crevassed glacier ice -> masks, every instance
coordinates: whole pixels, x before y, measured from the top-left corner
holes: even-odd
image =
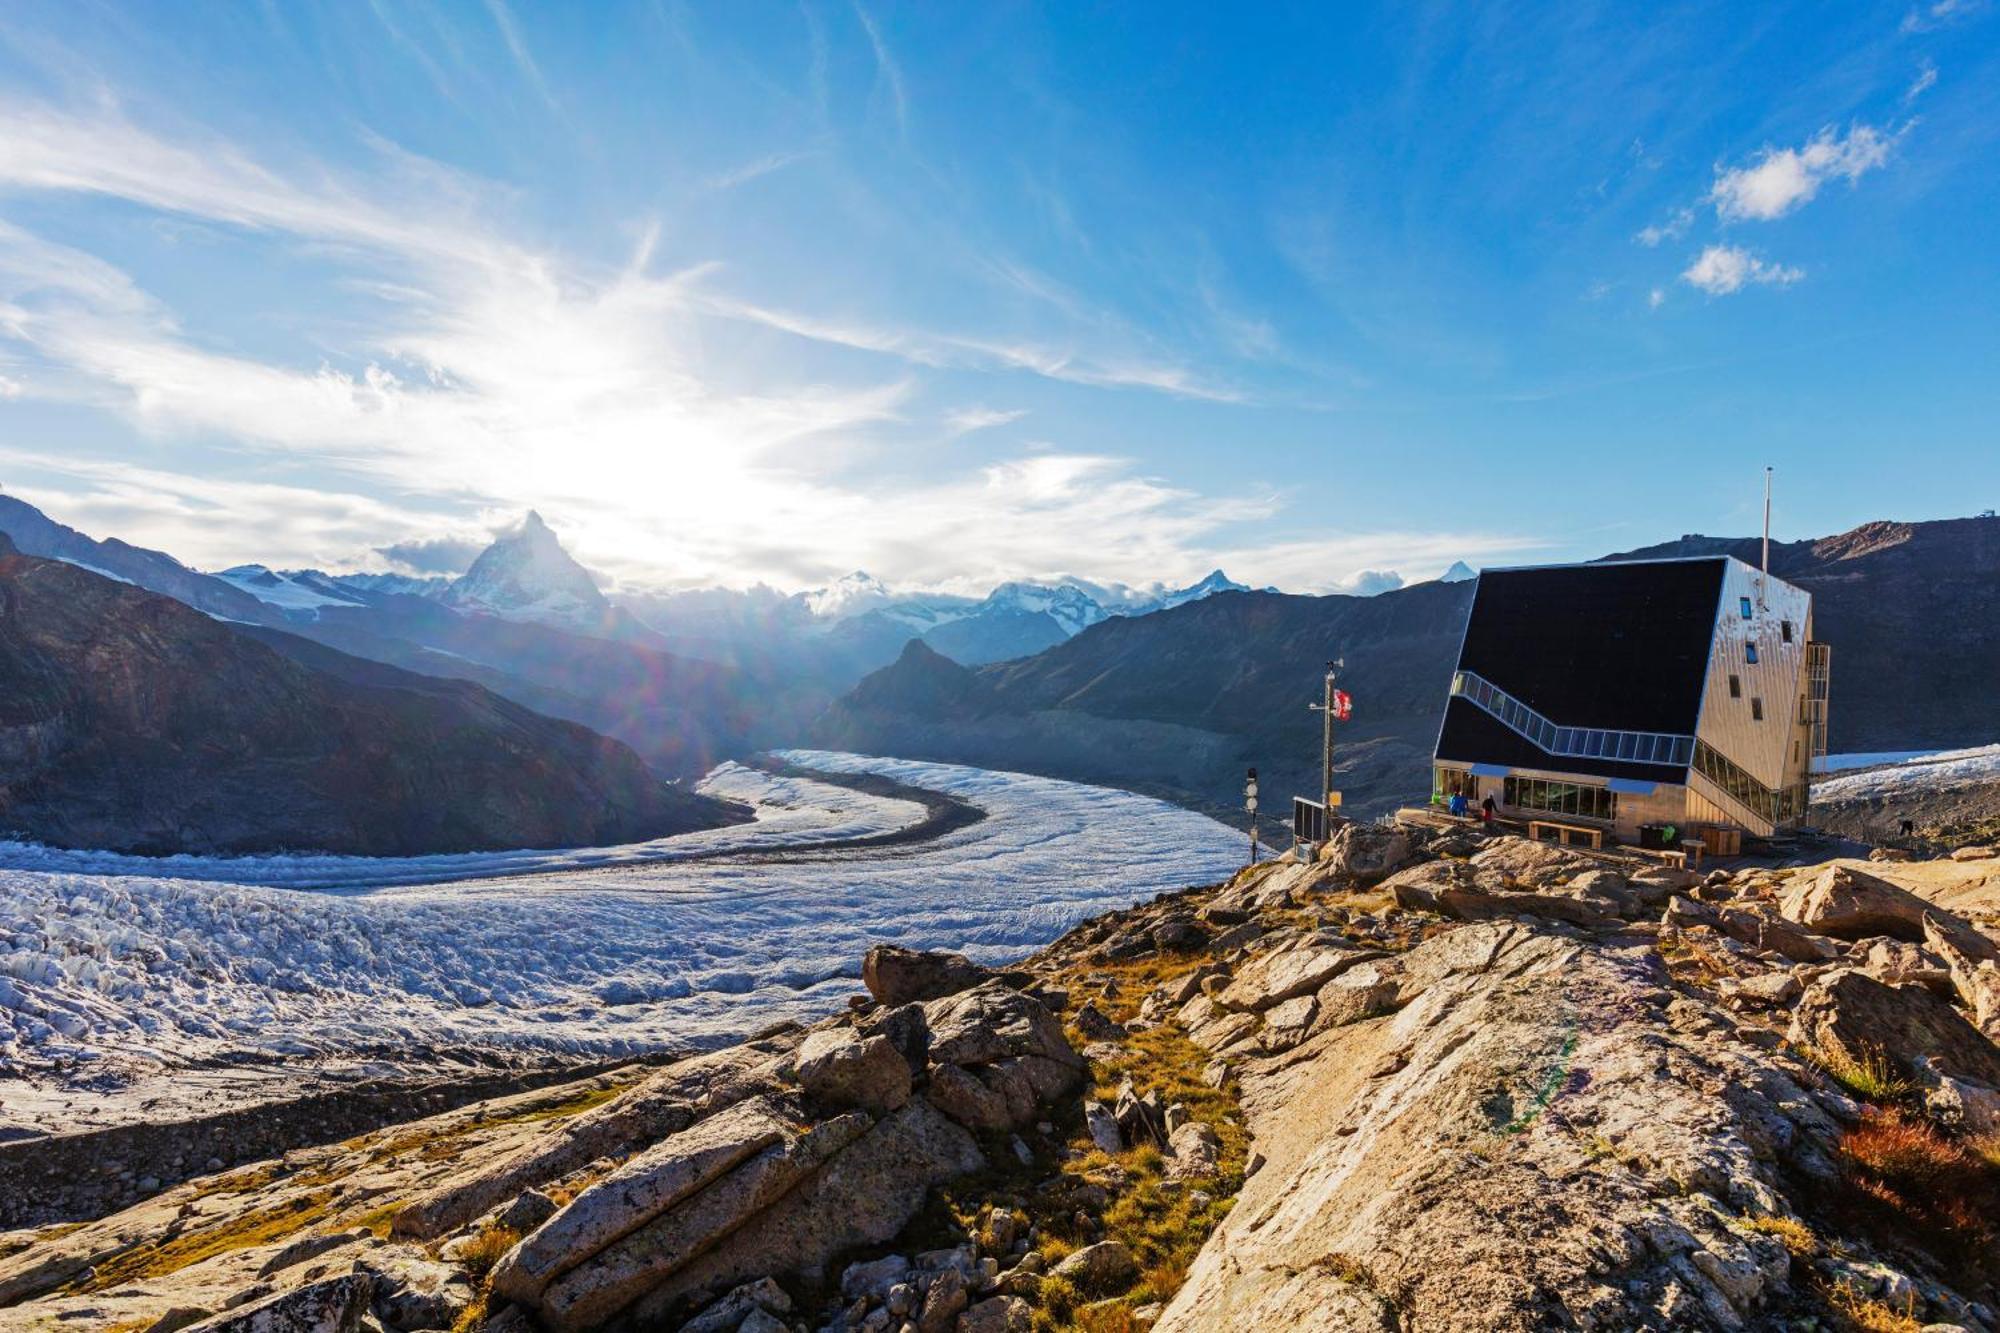
[[[787,1017],[824,1013],[858,988],[858,959],[871,941],[957,948],[988,962],[1021,955],[1093,913],[1228,874],[1242,857],[1242,836],[1211,819],[1123,791],[939,764],[794,750],[784,757],[821,770],[876,773],[962,797],[986,809],[987,819],[921,844],[773,857],[689,859],[904,828],[921,807],[820,783],[725,765],[706,785],[759,806],[759,823],[631,849],[450,858],[277,858],[143,863],[156,874],[102,873],[132,865],[44,852],[46,869],[0,869],[0,1067],[88,1079],[94,1066],[115,1077],[225,1053],[252,1059],[465,1047],[614,1054],[720,1039]],[[265,884],[217,882],[233,870]],[[330,893],[269,886],[333,884]]]

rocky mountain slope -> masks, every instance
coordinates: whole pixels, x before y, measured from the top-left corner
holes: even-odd
[[[940,670],[921,658],[904,657],[839,701],[815,726],[826,743],[1032,771],[1138,788],[1212,809],[1235,808],[1244,767],[1258,766],[1270,794],[1309,793],[1317,788],[1321,723],[1305,706],[1318,696],[1324,661],[1344,657],[1343,686],[1355,697],[1354,719],[1337,730],[1338,785],[1359,813],[1378,813],[1428,790],[1427,769],[1474,584],[1441,580],[1367,597],[1226,593],[1142,618],[1106,620],[1030,659],[984,666],[975,672],[983,702],[977,715],[930,709]],[[1987,743],[2000,735],[2000,691],[1993,687],[1993,664],[2000,661],[2000,519],[1979,518],[1908,524],[1871,524],[1837,537],[1773,546],[1772,571],[1814,593],[1816,634],[1833,645],[1831,748],[1836,752]],[[1756,561],[1757,541],[1691,537],[1607,559],[1726,553]]]
[[[884,945],[863,961],[869,995],[843,1014],[653,1070],[631,1069],[451,1112],[221,1175],[176,1162],[157,1196],[109,1217],[0,1236],[0,1305],[11,1327],[563,1330],[677,1328],[701,1333],[908,1329],[939,1333],[1291,1327],[1383,1333],[1580,1328],[1892,1330],[2000,1328],[2000,943],[1991,895],[1940,903],[1939,880],[1887,862],[1715,871],[1701,878],[1627,854],[1587,855],[1439,822],[1342,828],[1317,863],[1274,863],[1088,923],[1009,973]]]
[[[298,654],[320,662],[306,666],[181,603],[67,564],[13,553],[0,545],[0,830],[55,845],[151,853],[292,850],[395,854],[627,841],[731,822],[738,811],[665,785],[626,747],[574,725],[540,716],[470,683],[420,676],[305,645]]]

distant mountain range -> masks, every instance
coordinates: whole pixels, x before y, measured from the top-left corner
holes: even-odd
[[[438,679],[351,657],[269,628],[238,626],[79,563],[24,555],[0,532],[0,834],[65,846],[154,854],[305,850],[359,854],[416,854],[528,846],[571,846],[631,841],[735,822],[749,813],[663,783],[628,747],[574,724],[544,717],[468,682]]]
[[[1321,722],[1310,711],[1328,658],[1345,658],[1342,681],[1355,699],[1354,718],[1337,732],[1338,784],[1354,809],[1371,814],[1428,791],[1427,769],[1474,584],[1461,576],[1364,597],[1233,592],[1137,618],[1107,619],[1031,658],[967,668],[914,646],[835,704],[815,725],[816,742],[868,751],[1026,770],[1141,789],[1223,813],[1236,811],[1245,768],[1259,766],[1268,811],[1288,816],[1284,796],[1317,788]],[[1973,745],[2000,738],[2000,519],[1978,518],[1918,523],[1874,523],[1836,537],[1772,546],[1772,571],[1814,593],[1816,635],[1833,646],[1831,745],[1836,752]],[[1757,540],[1691,537],[1606,558],[1633,559],[1725,553],[1756,561]]]

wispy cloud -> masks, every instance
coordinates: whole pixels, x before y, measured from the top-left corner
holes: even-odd
[[[560,111],[560,106],[531,51],[511,11],[503,0],[486,0],[486,6],[515,64],[543,102],[553,110]]]
[[[1656,247],[1664,241],[1678,239],[1686,233],[1696,218],[1696,210],[1691,207],[1681,207],[1663,222],[1642,228],[1634,237],[1639,243],[1650,248]]]
[[[854,0],[853,10],[872,48],[881,83],[886,88],[890,98],[899,135],[906,140],[908,135],[908,102],[902,70],[888,48],[875,21],[858,0]]]
[[[1803,269],[1770,263],[1741,248],[1724,245],[1712,245],[1706,248],[1681,275],[1683,281],[1711,295],[1727,295],[1738,291],[1748,284],[1787,286],[1805,277]]]
[[[973,406],[953,410],[945,415],[945,423],[951,435],[957,436],[1005,425],[1027,416],[1026,410],[998,410],[982,406]]]
[[[802,161],[811,156],[808,151],[798,150],[766,154],[711,176],[704,184],[705,189],[719,192],[733,189]]]
[[[1910,10],[1899,25],[1900,31],[1905,34],[1928,32],[1954,23],[1978,13],[1986,7],[1985,0],[1932,0],[1931,3],[1920,5]]]
[[[935,468],[917,480],[851,473],[843,446],[908,413],[918,375],[930,367],[1026,373],[1064,382],[1233,402],[1235,391],[1140,350],[1088,350],[995,334],[883,330],[860,320],[815,320],[765,309],[727,295],[712,263],[655,273],[658,231],[648,231],[626,263],[609,270],[515,241],[504,229],[505,198],[479,182],[383,148],[384,172],[359,179],[300,162],[279,171],[222,140],[166,137],[101,108],[78,115],[0,101],[0,187],[17,194],[98,195],[205,224],[292,240],[369,308],[315,333],[327,353],[302,362],[244,353],[183,327],[182,315],[104,258],[12,225],[0,223],[0,340],[22,355],[6,392],[115,412],[150,437],[170,466],[148,469],[50,456],[1,455],[18,490],[80,526],[146,541],[210,568],[254,559],[278,565],[414,565],[530,504],[574,520],[564,531],[584,560],[619,581],[766,578],[798,587],[862,563],[892,578],[978,582],[1074,569],[1129,581],[1205,573],[1232,527],[1275,517],[1281,497],[1212,496],[1143,474],[1128,460],[1055,446],[969,472]],[[735,364],[744,339],[729,323],[881,353],[894,362],[840,382],[798,372],[774,355],[733,387],[708,345],[724,334]],[[948,415],[951,430],[991,429],[1021,415],[974,405]]]
[[[1708,197],[1721,221],[1768,221],[1785,216],[1812,200],[1826,181],[1845,178],[1851,185],[1867,172],[1884,166],[1903,131],[1891,133],[1860,123],[1843,136],[1828,127],[1799,148],[1765,149],[1752,164],[1719,170]]]
[[[1938,70],[1932,62],[1925,61],[1921,66],[1917,75],[1903,95],[1903,101],[1906,106],[1914,102],[1938,82]]]

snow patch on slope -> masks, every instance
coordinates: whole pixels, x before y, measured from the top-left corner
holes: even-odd
[[[1979,747],[1932,753],[1889,766],[1825,780],[1812,788],[1814,802],[1866,801],[1885,797],[1904,796],[2000,780],[2000,744]]]

